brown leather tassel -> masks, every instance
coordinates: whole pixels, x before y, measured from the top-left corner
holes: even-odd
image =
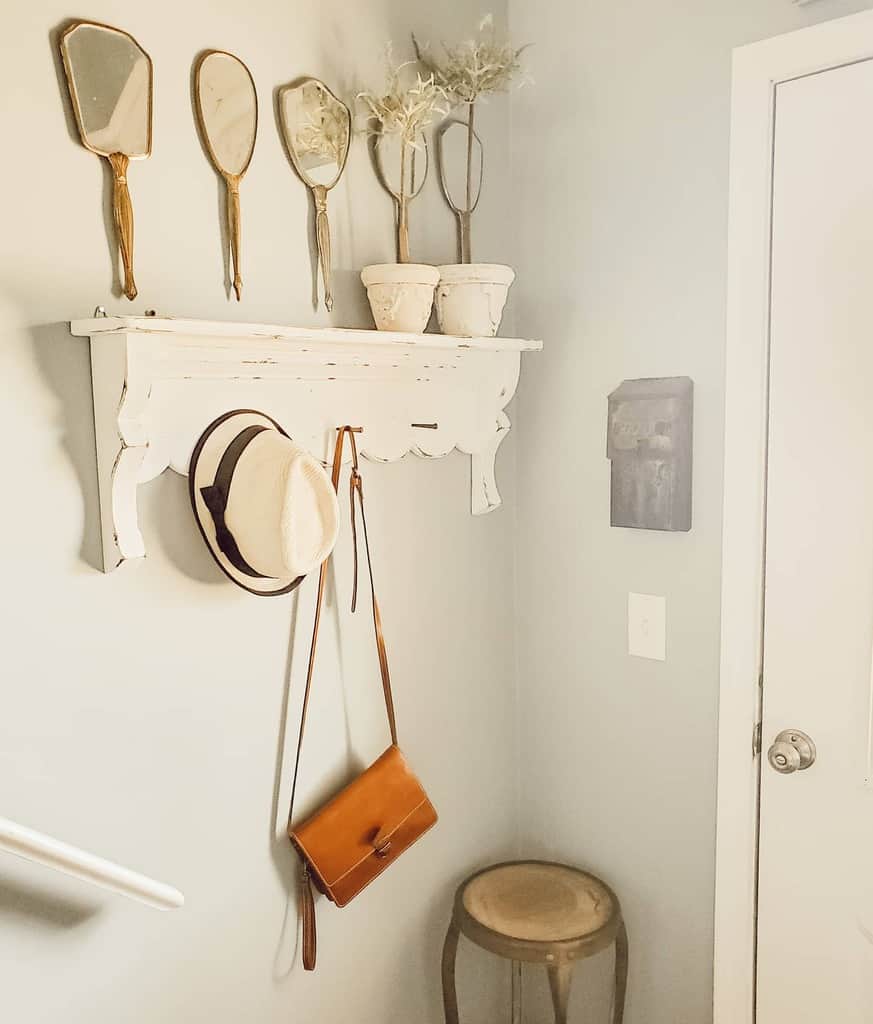
[[[310,880],[308,869],[304,867],[302,878],[301,894],[303,943],[303,966],[306,971],[314,971],[316,966],[317,944],[317,934],[314,896]]]

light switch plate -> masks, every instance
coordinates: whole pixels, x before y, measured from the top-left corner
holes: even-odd
[[[628,593],[628,651],[630,655],[660,661],[666,661],[666,599],[662,596]]]

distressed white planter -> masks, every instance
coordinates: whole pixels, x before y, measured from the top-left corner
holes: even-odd
[[[494,264],[453,264],[439,267],[440,277],[436,295],[437,314],[442,334],[464,337],[495,337],[499,329],[509,289],[515,277],[515,272],[511,267]]]
[[[413,333],[423,333],[430,318],[434,299],[434,292],[440,276],[438,268],[429,265],[411,264],[383,264],[367,266],[361,273],[361,278],[366,290],[377,330]]]

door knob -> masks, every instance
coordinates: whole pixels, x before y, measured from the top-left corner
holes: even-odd
[[[774,770],[782,774],[790,774],[808,769],[816,761],[816,751],[815,744],[809,736],[799,730],[785,730],[777,735],[773,744],[768,751],[768,759],[771,766]]]

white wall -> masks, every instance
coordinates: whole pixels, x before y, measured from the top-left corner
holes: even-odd
[[[515,302],[520,333],[545,337],[543,357],[528,362],[522,379],[518,427],[518,598],[521,825],[524,851],[588,865],[614,884],[623,902],[630,929],[631,967],[628,1024],[699,1024],[710,1019],[719,617],[724,324],[731,47],[870,6],[866,3],[828,0],[797,9],[788,0],[548,1],[510,0],[510,19],[516,39],[535,43],[528,56],[536,84],[513,100],[512,150],[515,192],[526,200],[518,206]],[[691,534],[667,535],[609,528],[609,464],[605,457],[606,396],[623,378],[690,375],[696,386],[694,524]],[[626,604],[628,590],[667,596],[668,660],[662,664],[627,657]],[[573,1013],[588,1003],[605,1013],[607,964],[579,972]],[[532,995],[540,1019],[547,1019],[541,984]]]
[[[307,195],[288,165],[275,130],[271,90],[302,73],[316,74],[348,95],[380,80],[383,41],[467,34],[476,20],[463,0],[396,2],[292,4],[268,0],[129,3],[93,0],[80,13],[129,29],[151,53],[156,67],[154,155],[131,168],[140,297],[131,306],[113,294],[103,204],[107,182],[100,164],[73,136],[50,32],[76,10],[58,0],[5,6],[0,118],[5,144],[0,262],[0,433],[3,437],[0,725],[0,813],[177,884],[188,897],[184,911],[162,915],[3,856],[0,865],[0,1017],[16,1024],[148,1024],[164,1022],[440,1021],[439,950],[455,884],[467,872],[514,849],[512,538],[513,460],[510,440],[497,466],[508,508],[478,520],[469,515],[468,458],[367,467],[368,502],[403,743],[441,812],[441,825],[349,909],[319,905],[321,965],[314,977],[293,964],[297,864],[282,833],[291,772],[280,747],[291,627],[296,620],[289,734],[294,732],[311,616],[313,581],[295,598],[256,600],[227,584],[212,563],[193,524],[183,479],[168,472],[141,491],[142,524],[150,557],[138,570],[107,576],[97,572],[96,490],[87,345],[69,337],[63,323],[94,308],[306,324],[325,322],[312,308]],[[220,190],[197,137],[189,96],[191,61],[203,47],[231,48],[249,63],[260,92],[261,121],[256,153],[242,190],[245,293],[239,308],[224,299],[219,233]],[[350,562],[346,538],[338,556],[343,642],[341,677],[333,628],[328,632],[304,773],[327,789],[357,761],[375,758],[387,741],[367,610],[349,625]],[[335,323],[367,324],[357,272],[365,263],[393,258],[390,202],[376,186],[362,140],[357,140],[341,190],[331,199],[337,276]],[[454,252],[454,225],[433,181],[413,213],[413,246],[422,259],[444,263]],[[479,220],[481,248],[494,257],[507,249],[511,225],[503,216],[510,183],[495,174]],[[464,999],[483,1019],[497,1012],[497,989],[487,956],[465,953]],[[507,162],[507,103],[490,112],[489,146],[497,167]],[[349,746],[340,701],[340,677],[349,696]]]
[[[138,571],[105,577],[97,572],[96,498],[87,350],[62,324],[101,303],[116,311],[127,304],[111,292],[104,171],[72,136],[50,33],[71,11],[45,0],[6,11],[0,115],[6,146],[0,262],[0,428],[4,436],[0,812],[178,884],[189,898],[184,912],[160,915],[5,858],[0,861],[0,980],[4,1015],[18,1024],[142,1024],[199,1020],[440,1021],[437,956],[454,883],[474,866],[520,849],[590,865],[618,888],[630,923],[632,964],[629,1024],[699,1024],[710,1017],[729,57],[732,46],[870,5],[859,0],[828,0],[797,10],[786,0],[510,2],[514,35],[537,44],[528,54],[536,84],[515,97],[511,179],[506,102],[485,107],[489,173],[475,239],[481,259],[504,259],[515,239],[517,329],[547,339],[546,352],[525,361],[520,411],[498,466],[507,509],[481,520],[469,517],[466,458],[368,467],[368,495],[404,743],[441,811],[441,826],[352,908],[320,912],[322,968],[309,978],[293,963],[295,863],[280,832],[290,773],[281,746],[288,656],[292,652],[291,732],[294,726],[313,594],[262,602],[229,588],[199,544],[182,480],[168,472],[142,493],[142,523],[151,558]],[[315,73],[348,93],[378,80],[381,43],[415,28],[426,39],[466,35],[479,13],[461,0],[442,3],[328,0],[310,8],[263,1],[133,5],[97,0],[83,14],[131,29],[156,59],[155,155],[129,173],[137,217],[138,299],[131,308],[205,317],[323,323],[311,307],[306,195],[285,162],[272,117],[272,87],[303,73]],[[624,377],[688,373],[696,383],[695,527],[689,535],[668,536],[609,529],[604,396]],[[247,291],[239,309],[224,300],[219,235],[220,192],[197,139],[189,98],[191,60],[208,46],[232,48],[251,65],[263,105],[258,150],[242,190]],[[366,617],[351,625],[342,605],[342,643],[327,642],[307,771],[334,780],[385,743]],[[360,140],[333,206],[338,323],[366,323],[357,268],[392,255],[390,206],[375,184]],[[666,594],[670,648],[666,665],[636,661],[624,653],[627,590]],[[433,181],[413,216],[413,245],[425,260],[452,258],[453,226]],[[472,1020],[492,1019],[506,999],[488,957],[463,950],[462,996]],[[597,969],[580,971],[573,1009],[605,1010],[605,979]],[[548,1020],[541,981],[529,971],[534,1018]],[[348,594],[348,545],[339,550],[340,594]],[[340,679],[348,697],[349,744],[339,706]],[[518,720],[512,710],[518,635]]]

